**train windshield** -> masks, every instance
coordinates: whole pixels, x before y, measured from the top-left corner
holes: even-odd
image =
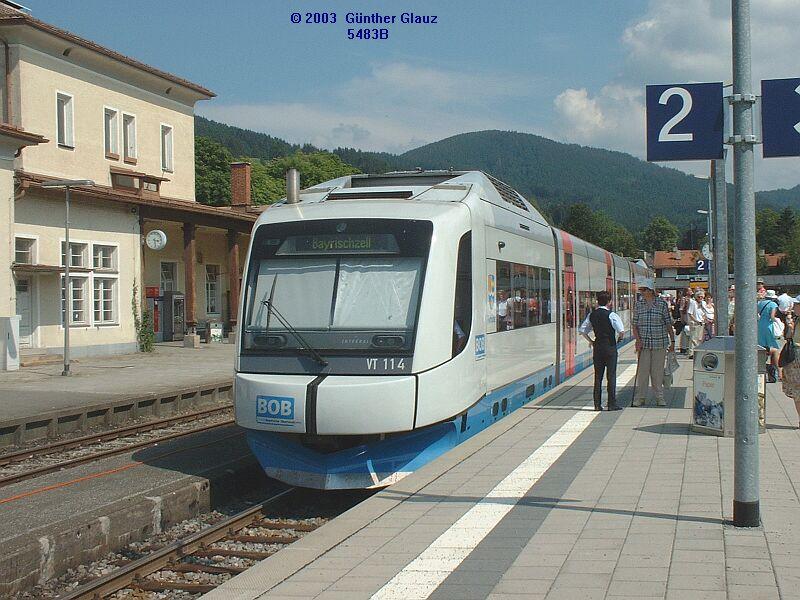
[[[243,336],[243,352],[257,354],[303,350],[304,343],[319,352],[402,352],[412,349],[424,273],[432,231],[431,222],[384,219],[350,219],[311,221],[264,225],[255,231],[247,276]]]

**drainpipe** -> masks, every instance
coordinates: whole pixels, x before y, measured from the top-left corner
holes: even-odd
[[[4,74],[4,88],[5,102],[3,108],[3,123],[12,124],[12,112],[10,74],[11,74],[10,65],[10,49],[8,43],[2,38],[0,38],[0,42],[4,48],[5,73]]]

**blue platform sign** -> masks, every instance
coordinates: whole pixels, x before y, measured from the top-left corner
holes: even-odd
[[[723,159],[723,133],[724,129],[723,106],[723,83],[707,83],[660,85],[646,85],[647,161],[698,160]]]
[[[765,158],[778,157],[800,156],[800,78],[764,80],[761,83],[762,95],[762,116],[763,154]]]
[[[704,258],[696,260],[696,270],[698,274],[709,274],[710,270],[711,261]]]

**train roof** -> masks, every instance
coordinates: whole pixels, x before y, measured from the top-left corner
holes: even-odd
[[[450,202],[462,199],[464,194],[453,193],[466,190],[471,186],[479,186],[484,192],[480,195],[485,201],[546,225],[550,225],[535,207],[514,188],[494,177],[482,171],[426,170],[392,172],[381,174],[360,174],[350,175],[317,184],[300,192],[300,203],[316,203],[330,200],[409,199],[436,202]],[[279,204],[285,202],[284,198]]]

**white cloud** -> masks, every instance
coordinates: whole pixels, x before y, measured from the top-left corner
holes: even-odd
[[[644,158],[645,148],[643,91],[646,84],[703,81],[731,81],[731,25],[729,0],[651,0],[648,10],[624,30],[621,41],[627,52],[619,78],[597,91],[567,89],[557,97],[554,104],[558,121],[555,128],[567,140],[621,150]],[[753,88],[758,93],[760,79],[793,76],[799,76],[797,32],[800,28],[800,12],[797,0],[759,0],[752,4],[752,20]],[[757,188],[790,187],[800,182],[800,159],[770,160],[757,159]],[[704,162],[671,164],[690,173],[703,173],[707,170]]]
[[[586,88],[580,89],[567,89],[556,97],[554,102],[557,111],[564,117],[568,127],[568,135],[579,138],[593,138],[608,129],[608,122],[599,106],[598,99],[589,98]]]
[[[207,117],[237,126],[263,131],[293,142],[308,142],[323,148],[347,146],[365,149],[399,152],[458,133],[490,128],[511,128],[513,123],[493,106],[493,101],[524,93],[534,82],[495,74],[465,73],[410,65],[406,63],[374,64],[367,75],[356,77],[325,92],[324,98],[290,103],[275,102],[232,105],[212,103],[200,107],[199,112]],[[481,89],[481,94],[464,93],[465,89]]]

